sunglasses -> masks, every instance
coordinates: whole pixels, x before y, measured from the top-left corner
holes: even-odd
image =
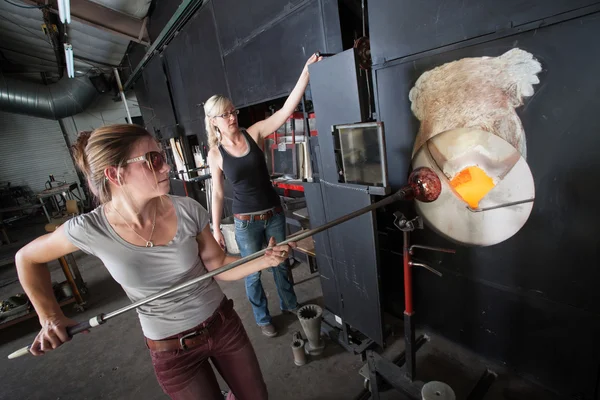
[[[160,170],[166,162],[166,158],[164,152],[151,151],[141,156],[130,159],[126,161],[126,165],[127,164],[138,162],[145,161],[149,169],[156,171]]]

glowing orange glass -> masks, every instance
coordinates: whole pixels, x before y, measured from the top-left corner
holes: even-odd
[[[478,205],[481,200],[495,185],[492,179],[480,168],[476,166],[472,166],[464,169],[453,178],[450,183],[453,188],[468,205],[472,208],[478,208]]]

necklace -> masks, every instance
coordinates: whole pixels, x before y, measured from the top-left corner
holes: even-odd
[[[155,227],[156,217],[156,212],[157,208],[155,205],[152,227],[149,239],[147,240],[139,234],[133,228],[127,221],[119,211],[111,204],[111,208],[120,216],[128,227],[139,237],[146,242],[145,247],[154,247],[154,243],[152,242],[152,238]]]

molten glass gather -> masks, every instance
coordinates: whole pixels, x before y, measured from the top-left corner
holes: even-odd
[[[451,180],[450,184],[465,202],[472,208],[477,208],[480,201],[495,185],[492,179],[480,168],[476,166],[470,166],[461,171]]]

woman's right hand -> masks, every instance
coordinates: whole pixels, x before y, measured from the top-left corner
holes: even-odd
[[[77,324],[77,322],[68,318],[62,314],[42,319],[40,321],[42,328],[31,345],[30,352],[35,356],[43,355],[47,352],[57,348],[64,343],[71,340],[71,339],[67,333],[66,328]]]
[[[313,63],[321,61],[324,58],[321,56],[317,56],[317,53],[314,53],[307,61],[303,69],[303,74],[307,74],[308,76],[308,69],[309,65],[313,64]]]
[[[224,251],[225,249],[225,241],[222,233],[220,229],[214,229],[213,235],[215,239],[215,240]]]
[[[290,250],[296,248],[297,244],[294,242],[290,242],[285,245],[277,245],[275,240],[272,236],[268,243],[268,247],[265,253],[264,258],[268,267],[274,267],[282,263],[288,259]]]

